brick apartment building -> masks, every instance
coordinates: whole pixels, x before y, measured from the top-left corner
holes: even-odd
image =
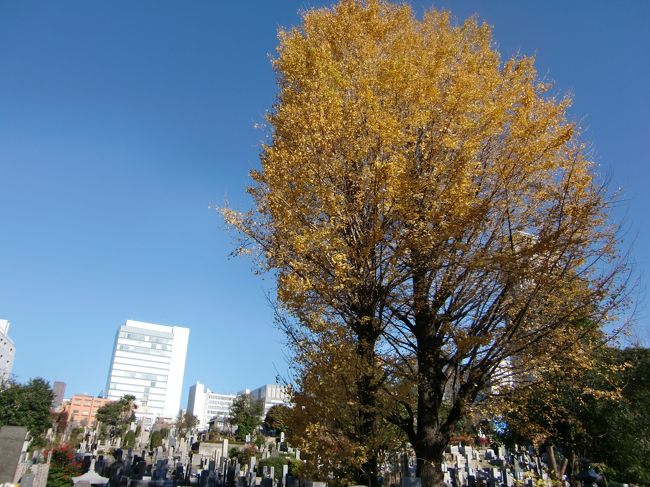
[[[106,398],[102,398],[84,394],[77,394],[70,399],[70,403],[68,407],[68,423],[74,422],[79,425],[95,426],[97,409],[112,401]]]

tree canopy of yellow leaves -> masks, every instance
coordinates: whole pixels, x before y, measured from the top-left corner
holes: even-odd
[[[447,12],[430,11],[418,20],[409,7],[376,0],[344,0],[331,8],[306,11],[301,27],[279,32],[278,56],[273,61],[279,84],[278,100],[268,116],[270,140],[261,150],[261,169],[252,172],[255,209],[247,214],[224,209],[226,219],[256,245],[267,268],[276,272],[279,303],[302,325],[315,334],[326,332],[333,323],[353,330],[359,353],[365,345],[382,348],[385,363],[411,379],[419,391],[416,410],[408,411],[402,425],[422,462],[417,471],[426,486],[441,482],[440,470],[434,471],[454,424],[504,369],[509,381],[534,379],[535,368],[569,354],[575,366],[588,365],[589,353],[576,349],[582,335],[599,331],[573,326],[579,319],[602,325],[624,301],[615,228],[608,224],[608,201],[596,180],[575,126],[565,118],[570,99],[551,96],[551,85],[539,80],[531,57],[502,60],[493,46],[490,27],[472,18],[457,26]],[[443,399],[453,402],[448,418],[439,417]],[[372,352],[366,364],[377,364]]]

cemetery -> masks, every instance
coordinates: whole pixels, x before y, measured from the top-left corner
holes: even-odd
[[[98,422],[92,426],[80,426],[73,421],[61,431],[52,428],[44,435],[51,448],[31,448],[32,438],[25,427],[3,426],[0,433],[0,484],[4,487],[87,487],[98,485],[113,487],[346,487],[369,484],[354,479],[331,466],[351,460],[338,447],[348,440],[343,435],[334,437],[334,443],[316,453],[300,434],[287,435],[279,428],[291,427],[291,413],[296,407],[278,406],[252,426],[252,433],[243,435],[233,417],[221,429],[214,422],[209,430],[199,429],[197,419],[181,413],[176,421],[157,421],[152,429],[144,428],[144,420],[134,417],[135,405],[126,400],[127,410],[118,424],[110,425]],[[480,427],[474,432],[453,436],[443,455],[441,485],[448,487],[530,487],[576,485],[575,481],[582,480],[582,486],[603,485],[614,487],[629,485],[609,480],[604,484],[603,477],[586,463],[567,469],[568,458],[555,455],[552,446],[504,443],[502,437],[485,435]],[[418,474],[417,455],[407,442],[382,455],[373,487],[422,487],[424,483]],[[603,464],[597,464],[597,469],[602,473]],[[328,468],[321,468],[325,462],[330,462]],[[248,407],[256,406],[253,400]]]
[[[80,464],[80,475],[70,478],[75,487],[87,487],[98,485],[113,487],[172,487],[181,486],[204,487],[325,487],[329,485],[340,485],[335,478],[314,480],[300,476],[302,462],[300,449],[291,447],[284,434],[280,433],[277,438],[267,437],[258,449],[254,446],[249,435],[244,443],[231,443],[227,438],[220,441],[193,441],[201,437],[196,430],[190,439],[176,438],[173,430],[163,444],[154,449],[120,448],[120,437],[104,443],[94,441],[94,435],[88,435],[75,452],[75,460]],[[558,485],[551,480],[546,455],[541,455],[532,448],[515,445],[512,450],[502,446],[490,447],[486,446],[476,447],[454,443],[448,447],[444,456],[444,485],[451,487],[474,486],[497,487],[525,487]],[[389,487],[421,487],[420,479],[416,477],[416,460],[412,451],[402,451],[393,463],[382,465],[383,475],[377,484]],[[20,484],[36,487],[29,477],[29,483]],[[594,482],[601,477],[592,473]],[[116,449],[108,444],[118,444]]]

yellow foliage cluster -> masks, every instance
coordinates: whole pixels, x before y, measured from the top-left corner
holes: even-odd
[[[384,280],[401,279],[399,264],[415,252],[438,259],[430,265],[453,265],[456,257],[463,266],[502,268],[512,279],[540,279],[539,268],[576,264],[552,255],[562,245],[568,251],[608,236],[595,231],[603,221],[601,197],[593,185],[589,162],[584,158],[582,145],[574,141],[575,127],[564,118],[570,100],[545,96],[550,85],[538,82],[531,57],[501,61],[492,44],[490,28],[472,19],[456,27],[447,12],[428,12],[422,20],[415,19],[409,7],[374,1],[365,2],[345,1],[332,8],[306,12],[302,27],[281,32],[275,67],[279,75],[280,91],[277,104],[268,117],[272,130],[272,142],[262,149],[262,170],[252,173],[256,183],[250,190],[257,202],[255,217],[227,212],[227,219],[262,244],[266,265],[279,270],[278,289],[280,301],[298,314],[324,303],[336,303],[344,290],[361,286],[378,266],[385,270]],[[519,233],[534,234],[536,239],[513,246],[512,238]],[[521,265],[524,258],[539,260],[539,265]],[[495,240],[488,244],[481,237]]]

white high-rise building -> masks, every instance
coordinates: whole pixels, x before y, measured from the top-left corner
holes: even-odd
[[[127,394],[135,396],[137,405],[136,416],[145,420],[145,426],[151,426],[157,417],[175,418],[179,410],[189,334],[189,328],[174,326],[168,326],[128,320],[118,330],[106,389],[108,399],[117,400]]]
[[[231,394],[225,394],[213,392],[202,384],[198,382],[190,387],[188,398],[187,412],[197,417],[199,422],[197,426],[201,430],[207,429],[209,421],[214,418],[219,428],[224,427],[230,415],[230,408],[237,395]]]
[[[15,346],[13,341],[9,338],[8,333],[10,322],[5,319],[0,319],[0,381],[10,379],[15,355]]]

